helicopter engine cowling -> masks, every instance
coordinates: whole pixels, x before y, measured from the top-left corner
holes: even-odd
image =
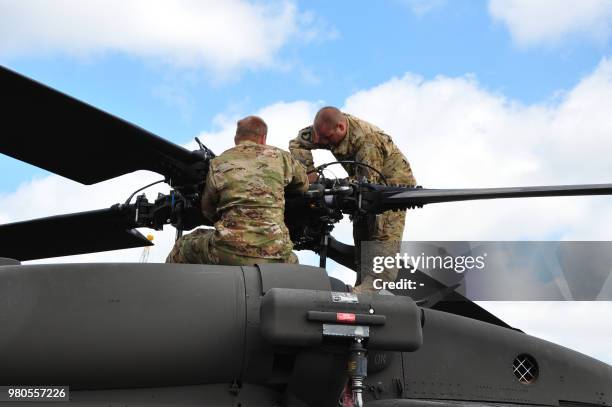
[[[3,333],[0,337],[0,357],[3,367],[0,371],[0,383],[21,383],[25,384],[64,383],[74,388],[120,388],[203,383],[228,380],[240,373],[244,345],[245,313],[244,281],[240,267],[224,268],[214,266],[117,264],[71,264],[67,265],[36,265],[6,266],[0,268],[0,323]]]
[[[69,385],[73,389],[116,389],[140,387],[182,386],[211,383],[250,383],[285,388],[287,395],[318,405],[339,395],[346,379],[345,372],[350,338],[325,337],[326,328],[370,326],[372,348],[410,350],[418,348],[422,341],[420,309],[407,297],[359,296],[359,304],[352,303],[358,296],[351,294],[334,295],[326,271],[316,267],[279,264],[252,267],[166,264],[107,264],[9,265],[0,267],[0,361],[0,384],[38,385],[43,384]],[[335,321],[336,315],[347,315],[352,312],[357,316],[357,321]],[[375,309],[385,312],[372,315]]]

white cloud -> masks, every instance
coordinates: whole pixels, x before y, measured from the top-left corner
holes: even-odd
[[[289,103],[283,102],[279,102],[263,108],[253,114],[260,116],[265,120],[268,126],[268,132],[267,143],[287,150],[289,140],[294,137],[298,130],[306,125],[311,121],[314,114],[319,106],[319,104],[305,101],[298,101]],[[221,114],[216,116],[214,120],[216,126],[219,130],[210,132],[208,131],[200,133],[199,137],[201,141],[218,154],[234,145],[233,139],[236,127],[236,121],[246,115],[236,113],[229,116]]]
[[[164,61],[172,65],[188,67],[206,67],[218,72],[248,67],[270,66],[281,48],[292,39],[299,38],[309,40],[318,36],[318,31],[311,26],[317,21],[310,12],[303,16],[292,1],[273,2],[267,3],[244,0],[215,1],[185,0],[169,2],[158,0],[96,0],[92,1],[62,0],[51,2],[43,0],[17,1],[8,0],[0,3],[0,55],[34,55],[58,53],[84,57],[110,52],[116,52]]]
[[[612,163],[606,156],[612,145],[612,124],[608,118],[612,105],[612,61],[603,60],[594,72],[561,98],[556,105],[541,104],[523,105],[481,88],[473,78],[439,78],[429,81],[410,75],[391,80],[374,88],[357,93],[346,100],[345,110],[370,120],[390,133],[411,162],[418,182],[425,187],[438,188],[481,187],[611,182]],[[612,223],[610,198],[575,197],[471,202],[433,205],[409,212],[405,238],[412,240],[504,240],[527,239],[596,239],[609,240]]]
[[[515,41],[520,45],[524,46],[542,43],[553,44],[559,42],[570,35],[576,35],[600,42],[605,41],[612,33],[612,3],[608,0],[584,0],[573,2],[569,4],[555,0],[489,0],[489,12],[493,18],[507,25]]]

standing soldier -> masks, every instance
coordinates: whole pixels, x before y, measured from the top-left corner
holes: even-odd
[[[238,121],[234,140],[236,145],[211,161],[201,205],[204,216],[214,223],[215,229],[199,229],[177,240],[166,261],[170,263],[191,263],[237,265],[250,265],[265,263],[297,263],[297,256],[293,252],[288,230],[284,222],[285,190],[289,192],[305,192],[308,188],[308,180],[304,167],[287,152],[266,144],[267,126],[260,117],[250,116]]]
[[[417,186],[408,161],[389,136],[377,127],[365,121],[345,113],[334,107],[324,107],[316,114],[313,125],[302,129],[296,138],[290,142],[289,149],[293,156],[306,166],[308,172],[314,171],[314,163],[311,149],[329,149],[338,161],[353,160],[370,166],[378,170],[380,174],[364,166],[342,164],[350,176],[359,179],[365,176],[372,183],[384,183],[382,175],[389,185],[402,184],[400,185]],[[353,231],[357,259],[360,263],[361,242],[369,240],[379,242],[385,254],[392,255],[399,250],[405,223],[405,211],[387,211],[380,215],[367,217],[353,223]],[[394,281],[397,276],[397,268],[377,275],[368,270],[361,279],[361,284],[355,291],[375,291],[372,285],[374,278],[380,278],[384,281]],[[317,178],[315,173],[308,175],[311,182]]]

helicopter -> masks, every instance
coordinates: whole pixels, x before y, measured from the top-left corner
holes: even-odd
[[[0,87],[3,91],[2,120],[29,137],[0,137],[0,152],[89,186],[142,168],[162,174],[172,190],[151,202],[142,194],[108,208],[0,225],[0,291],[1,295],[0,384],[12,386],[70,385],[70,399],[57,401],[69,405],[337,406],[340,400],[344,406],[606,406],[612,404],[612,366],[521,332],[477,305],[451,287],[419,271],[415,274],[431,288],[421,296],[356,294],[324,271],[327,257],[359,273],[354,248],[331,237],[333,226],[346,214],[360,216],[439,203],[479,199],[612,194],[611,184],[589,185],[444,190],[372,184],[363,179],[348,182],[320,179],[306,193],[286,198],[286,221],[296,248],[319,253],[321,267],[278,264],[251,267],[173,264],[83,264],[23,265],[21,261],[152,245],[136,228],[143,227],[159,230],[170,223],[178,233],[206,224],[199,210],[199,198],[213,152],[201,143],[196,151],[189,151],[118,118],[0,66]],[[81,144],[79,154],[70,153],[70,145],[84,132],[105,141],[100,144]],[[31,237],[42,232],[57,236],[53,242],[40,242]],[[53,138],[38,136],[52,132]]]

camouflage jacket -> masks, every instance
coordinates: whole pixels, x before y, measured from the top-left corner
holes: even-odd
[[[371,166],[379,170],[387,180],[389,184],[417,185],[408,161],[389,136],[376,126],[348,114],[344,114],[348,123],[347,135],[337,146],[325,146],[314,144],[312,140],[312,125],[301,130],[297,137],[290,142],[289,147],[291,154],[301,162],[310,171],[314,169],[314,164],[311,149],[327,149],[331,151],[337,160],[355,160]],[[370,182],[382,183],[380,176],[375,172],[364,167],[347,164],[343,164],[349,176],[360,178],[364,175]]]
[[[262,145],[249,141],[243,141],[211,161],[210,168],[202,201],[202,210],[205,216],[215,223],[214,245],[216,249],[243,256],[265,258],[286,258],[291,253],[292,245],[284,220],[284,192],[302,192],[308,189],[308,181],[304,167],[287,152],[272,146]]]

